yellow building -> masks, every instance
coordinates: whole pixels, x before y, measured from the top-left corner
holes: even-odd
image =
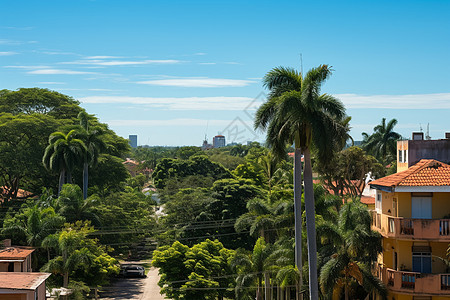
[[[378,260],[376,271],[377,275],[386,285],[389,291],[389,299],[401,300],[405,299],[433,299],[450,299],[450,270],[443,260],[446,259],[446,252],[450,242],[450,166],[432,159],[422,159],[416,164],[404,171],[370,182],[370,187],[376,189],[375,208],[372,212],[372,228],[383,235],[383,251]]]

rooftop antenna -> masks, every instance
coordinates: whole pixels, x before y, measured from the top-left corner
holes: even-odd
[[[429,134],[429,123],[427,124],[427,128],[426,135],[425,136],[426,140],[431,140],[431,138]]]
[[[207,124],[205,132],[205,141],[207,141],[207,132],[209,124],[209,120],[207,120]]]
[[[423,129],[420,122],[419,124],[420,128],[420,132],[423,132]]]

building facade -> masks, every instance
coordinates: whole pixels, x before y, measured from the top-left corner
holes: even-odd
[[[225,140],[225,136],[221,135],[216,135],[213,139],[213,147],[216,148],[225,147],[226,143]]]
[[[137,148],[138,143],[137,142],[137,135],[129,135],[129,142],[131,147],[133,148]]]
[[[376,189],[375,208],[372,212],[372,228],[380,233],[383,237],[383,251],[379,256],[375,270],[376,274],[388,286],[390,300],[404,300],[421,299],[425,300],[450,299],[450,277],[446,254],[450,241],[450,165],[431,159],[422,159],[416,164],[401,172],[370,182],[371,188]]]
[[[422,159],[434,159],[446,163],[450,163],[450,133],[445,133],[445,139],[429,140],[424,139],[424,134],[421,132],[412,132],[412,140],[407,140],[397,141],[397,172],[405,171],[406,170],[413,165],[417,163]]]

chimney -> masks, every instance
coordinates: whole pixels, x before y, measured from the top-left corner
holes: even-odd
[[[448,139],[450,139],[450,132],[446,132],[445,134],[445,138]]]
[[[424,133],[422,132],[413,132],[412,135],[412,140],[424,140]]]

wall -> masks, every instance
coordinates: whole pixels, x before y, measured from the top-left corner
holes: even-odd
[[[450,193],[433,193],[432,208],[432,215],[433,219],[441,219],[450,214]]]
[[[446,139],[440,140],[412,140],[408,141],[408,148],[409,146],[408,155],[408,165],[411,166],[415,164],[422,159],[434,159],[446,163],[450,163],[450,140]]]
[[[409,218],[411,218],[411,194],[409,193],[394,193],[398,203],[398,217]]]

